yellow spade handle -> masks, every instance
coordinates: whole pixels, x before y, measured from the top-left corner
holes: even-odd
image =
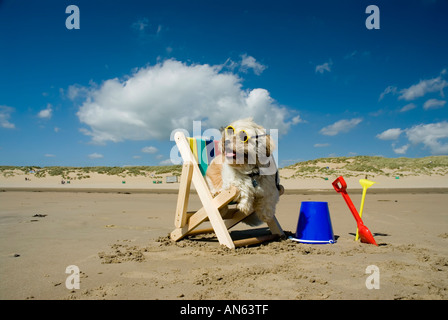
[[[359,214],[362,219],[362,216],[364,204],[367,188],[368,187],[363,187],[363,191],[362,196],[360,209]],[[358,241],[359,237],[359,231],[357,228],[356,234],[355,241]]]

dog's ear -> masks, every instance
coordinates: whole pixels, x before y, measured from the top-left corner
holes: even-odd
[[[266,156],[269,157],[270,157],[272,152],[273,152],[275,148],[275,144],[273,140],[269,134],[267,134],[266,137],[266,143],[265,141],[266,149]]]
[[[269,135],[267,135],[267,154],[269,157],[274,150],[275,148],[276,147],[274,142],[271,136]]]
[[[222,127],[220,128],[221,132],[221,138],[220,145],[221,151],[224,155],[225,149],[225,139],[226,141],[225,127]]]
[[[223,153],[225,152],[225,139],[224,134],[223,134],[219,145],[221,150],[220,149],[221,153]]]

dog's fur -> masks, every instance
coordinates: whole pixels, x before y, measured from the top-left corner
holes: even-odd
[[[214,159],[208,167],[206,175],[206,180],[213,195],[218,194],[221,190],[225,190],[233,186],[237,187],[239,191],[239,195],[237,199],[237,208],[245,214],[249,215],[255,211],[256,215],[252,215],[244,221],[248,225],[258,225],[262,222],[271,222],[274,216],[276,207],[279,200],[279,192],[275,173],[267,175],[263,174],[259,174],[261,168],[266,165],[266,157],[270,157],[274,147],[271,137],[267,135],[265,129],[256,123],[251,118],[234,121],[231,125],[237,133],[241,130],[245,130],[251,138],[245,143],[239,141],[236,134],[230,136],[226,136],[225,129],[222,133],[221,146],[222,154]],[[256,135],[264,135],[256,139]]]

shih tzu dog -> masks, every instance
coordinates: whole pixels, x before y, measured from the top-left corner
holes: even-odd
[[[222,131],[221,148],[221,155],[215,158],[210,165],[206,174],[206,180],[213,195],[234,186],[240,191],[237,200],[237,208],[249,217],[244,220],[245,223],[254,226],[258,225],[263,222],[271,222],[275,213],[276,206],[279,200],[279,196],[283,191],[283,187],[279,184],[278,173],[272,154],[274,143],[263,127],[255,123],[251,118],[234,121]],[[257,214],[250,216],[253,212]]]

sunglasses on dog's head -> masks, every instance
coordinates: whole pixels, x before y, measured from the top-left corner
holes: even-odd
[[[267,134],[256,135],[251,137],[245,130],[240,130],[237,135],[237,136],[241,142],[248,142],[250,138],[251,139],[253,138],[257,139],[259,137],[266,136]],[[236,131],[233,126],[230,125],[225,128],[225,132],[226,136],[232,136],[236,134]]]

